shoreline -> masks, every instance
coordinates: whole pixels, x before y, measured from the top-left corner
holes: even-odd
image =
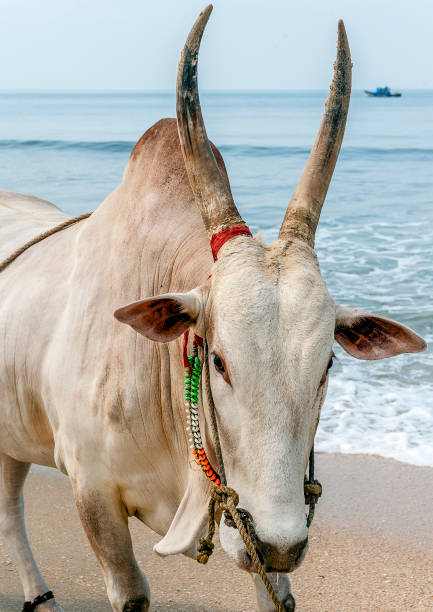
[[[297,602],[297,612],[418,611],[433,611],[433,468],[417,466],[376,456],[329,453],[317,453],[316,472],[324,490],[310,532],[309,550],[302,566],[291,575],[293,593]],[[25,505],[29,538],[42,573],[66,612],[110,612],[101,571],[86,539],[74,506],[68,479],[54,470],[37,466],[30,473],[25,489]],[[130,524],[137,560],[147,575],[152,591],[152,612],[251,612],[255,610],[254,593],[250,578],[231,563],[218,546],[206,567],[181,556],[162,559],[152,552],[152,546],[160,538],[138,521],[131,520]],[[0,541],[0,612],[12,612],[21,610],[23,598],[16,570],[10,561],[4,542]]]
[[[433,465],[413,463],[400,459],[390,456],[380,455],[376,453],[362,452],[355,451],[353,452],[327,451],[320,450],[316,450],[316,455],[326,455],[345,456],[368,457],[374,458],[382,460],[394,462],[398,464],[420,468],[433,469]]]
[[[416,467],[425,468],[429,468],[433,469],[433,465],[421,463],[416,463],[402,459],[397,458],[393,456],[381,455],[375,452],[344,451],[334,450],[321,450],[316,448],[316,455],[323,455],[354,456],[365,457],[363,456],[369,457],[392,461],[397,462],[395,463]]]

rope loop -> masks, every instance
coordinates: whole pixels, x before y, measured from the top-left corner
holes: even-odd
[[[206,564],[214,549],[213,539],[215,532],[215,516],[216,504],[218,504],[221,509],[229,512],[231,517],[230,509],[233,507],[235,508],[239,502],[239,497],[237,493],[234,489],[223,485],[219,487],[215,486],[212,486],[208,509],[208,532],[206,537],[201,538],[199,544],[197,561],[202,564]],[[231,505],[227,504],[229,499],[231,500]]]
[[[244,524],[243,519],[246,516],[250,516],[248,512],[242,509],[236,508],[239,501],[239,496],[235,490],[229,487],[223,485],[219,487],[213,486],[211,490],[211,494],[208,509],[208,533],[206,537],[200,539],[197,561],[202,564],[206,564],[214,548],[213,537],[215,533],[215,515],[216,503],[226,514],[227,512],[233,522],[233,526],[238,529],[240,535],[244,543],[255,570],[262,580],[278,612],[285,612],[285,609],[279,600],[267,576],[264,568],[258,556],[255,543],[255,534],[251,520]]]

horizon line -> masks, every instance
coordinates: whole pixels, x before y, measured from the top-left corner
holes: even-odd
[[[143,94],[156,95],[166,94],[175,96],[175,91],[167,89],[71,89],[0,89],[0,95],[21,94],[36,94],[43,95],[66,94],[70,95],[75,94],[80,95],[84,94],[103,95],[109,94],[114,95],[141,95]],[[310,92],[323,92],[328,91],[328,88],[303,88],[281,89],[205,89],[201,90],[202,94],[269,94],[301,93]],[[432,92],[433,88],[403,88],[395,88],[399,91],[412,92]],[[352,93],[359,92],[364,93],[364,88],[353,88]]]

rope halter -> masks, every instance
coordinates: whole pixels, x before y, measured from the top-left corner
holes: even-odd
[[[238,508],[239,494],[227,485],[216,416],[216,410],[210,384],[208,350],[207,341],[194,334],[193,352],[189,357],[187,351],[189,330],[184,334],[183,345],[183,357],[185,369],[185,397],[190,448],[196,462],[214,486],[211,488],[208,509],[208,531],[206,536],[201,538],[199,543],[197,561],[202,564],[206,564],[214,549],[213,539],[216,528],[215,514],[218,507],[224,513],[225,524],[238,530],[255,570],[262,580],[277,611],[282,612],[286,610],[279,600],[275,591],[267,576],[257,548],[257,539],[251,514],[246,509]],[[218,465],[218,472],[213,468],[204,449],[200,429],[198,405],[202,370],[202,364],[198,354],[199,345],[204,350],[204,388],[210,411],[210,422],[214,447]],[[309,473],[304,478],[304,490],[305,502],[309,509],[306,523],[309,528],[313,519],[315,506],[322,492],[321,484],[314,478],[314,444],[309,455]],[[219,249],[229,239],[242,234],[251,235],[247,225],[226,229],[212,236],[211,243],[213,257],[216,262]]]

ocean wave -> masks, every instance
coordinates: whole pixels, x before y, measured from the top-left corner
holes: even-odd
[[[372,157],[394,158],[425,159],[433,159],[433,148],[413,147],[400,147],[392,148],[352,146],[346,146],[341,149],[340,157],[344,159],[352,159]],[[288,146],[264,146],[242,145],[223,145],[219,147],[220,152],[238,156],[263,157],[300,156],[307,156],[310,152],[310,147]]]
[[[136,143],[132,141],[75,141],[53,140],[0,140],[0,150],[5,149],[28,149],[61,150],[70,150],[116,152],[131,152]]]
[[[344,366],[342,371],[330,379],[329,391],[322,413],[317,433],[316,447],[319,452],[363,453],[379,455],[418,465],[433,466],[433,413],[431,406],[433,391],[430,381],[419,381],[403,384],[387,375],[375,376],[375,385],[369,385],[360,370],[360,366]]]
[[[310,148],[291,146],[266,146],[244,145],[222,145],[218,147],[221,153],[225,153],[238,156],[261,157],[278,157],[290,155],[294,156],[299,155],[305,156],[309,154]]]
[[[0,141],[0,150],[11,149],[71,150],[92,151],[98,152],[129,153],[135,145],[135,141],[122,140],[102,141],[84,141],[50,140],[33,139],[29,140],[5,139]],[[391,158],[424,159],[433,160],[433,148],[411,147],[384,148],[376,147],[347,146],[342,148],[340,157],[344,159],[365,159],[369,157],[380,158]],[[310,152],[310,147],[269,145],[263,146],[243,144],[219,145],[220,152],[231,156],[261,158],[276,157],[306,157]]]

